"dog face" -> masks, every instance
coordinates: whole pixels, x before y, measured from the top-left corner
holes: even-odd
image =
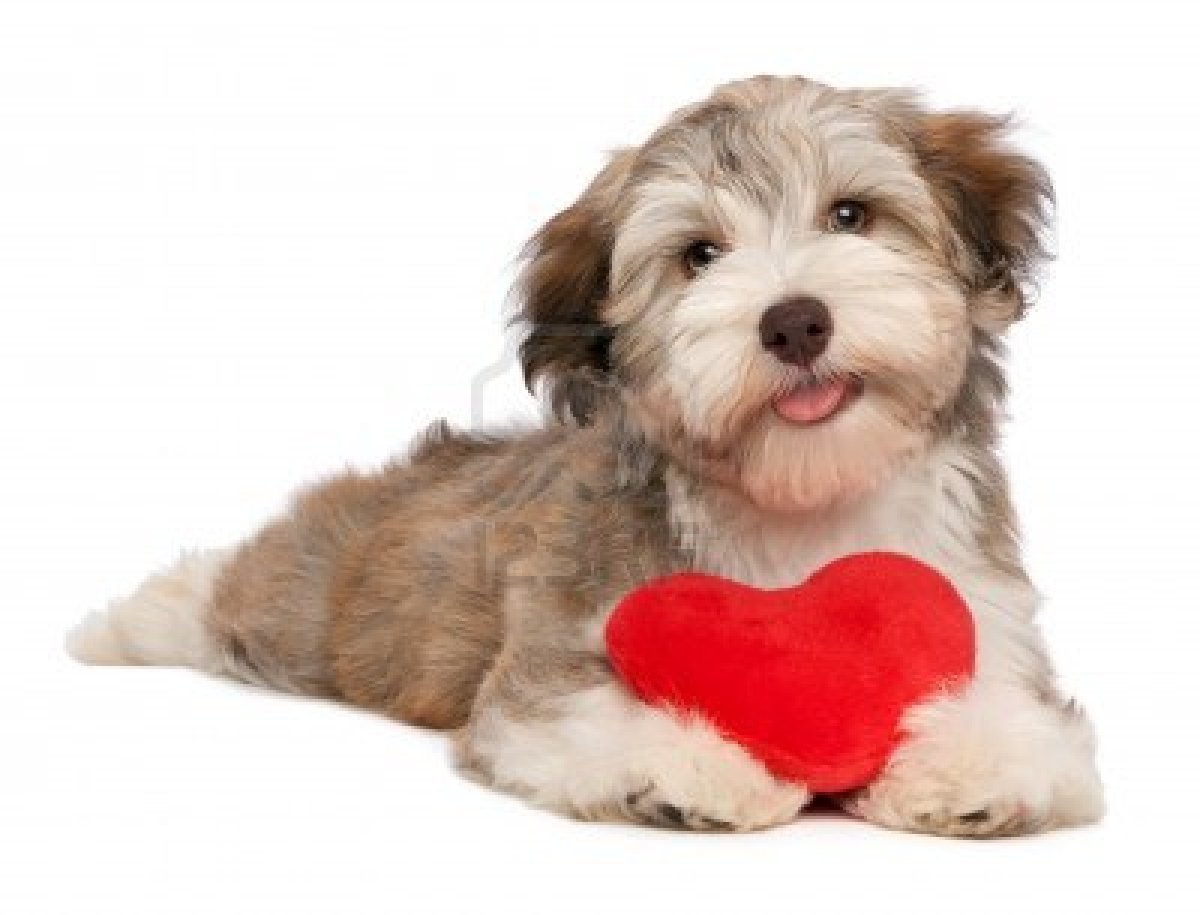
[[[980,404],[981,373],[993,377],[994,336],[1024,311],[1024,289],[1037,259],[1050,187],[1040,166],[1004,145],[1005,121],[976,113],[927,113],[909,92],[840,91],[799,79],[758,78],[721,87],[709,100],[678,113],[641,148],[618,153],[576,204],[557,216],[532,240],[521,284],[522,316],[531,329],[521,351],[528,379],[543,380],[557,409],[585,422],[608,404],[620,404],[657,445],[739,490],[763,508],[786,510],[818,507],[863,492],[906,457],[918,453]]]

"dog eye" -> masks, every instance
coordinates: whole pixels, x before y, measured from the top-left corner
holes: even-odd
[[[828,220],[828,229],[835,232],[846,233],[854,233],[862,231],[865,227],[867,222],[867,211],[865,206],[857,201],[849,200],[839,200],[831,207]]]
[[[701,272],[719,258],[722,252],[721,248],[716,244],[706,240],[693,241],[684,251],[683,256],[684,266],[689,274],[694,276]]]

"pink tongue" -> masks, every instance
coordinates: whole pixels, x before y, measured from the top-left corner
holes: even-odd
[[[811,424],[825,419],[837,410],[848,392],[848,382],[842,378],[816,385],[804,385],[774,401],[774,409],[782,417],[793,422]]]

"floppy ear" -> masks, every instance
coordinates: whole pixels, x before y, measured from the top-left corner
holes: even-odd
[[[609,370],[609,348],[614,331],[601,318],[600,309],[608,294],[611,257],[615,238],[614,209],[634,155],[633,151],[618,151],[575,203],[552,218],[528,241],[523,255],[524,265],[517,282],[518,306],[517,320],[528,328],[519,350],[525,379],[531,390],[541,382],[556,414],[585,423],[603,395]]]
[[[1053,188],[1047,173],[1037,162],[1013,148],[1007,141],[1011,119],[970,111],[955,111],[920,115],[913,137],[919,167],[960,241],[954,256],[981,325],[996,330],[1021,317],[1028,305],[1037,266],[1049,256],[1044,245],[1053,201]]]

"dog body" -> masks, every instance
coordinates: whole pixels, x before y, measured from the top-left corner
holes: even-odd
[[[180,663],[299,693],[340,698],[414,723],[455,730],[459,761],[477,777],[560,812],[699,829],[751,829],[788,821],[810,798],[803,786],[784,783],[706,724],[642,705],[614,680],[602,644],[606,617],[622,595],[653,576],[695,568],[767,588],[794,584],[837,555],[883,548],[920,557],[949,576],[971,604],[978,632],[977,676],[965,692],[921,705],[906,719],[908,738],[873,785],[841,800],[858,814],[887,826],[953,835],[994,835],[1089,822],[1103,810],[1091,726],[1059,693],[1033,619],[1037,597],[1022,568],[1006,484],[994,451],[1003,390],[999,336],[1023,312],[1050,189],[1039,166],[1005,145],[1003,121],[973,113],[930,114],[907,92],[834,90],[807,80],[762,78],[732,84],[674,117],[641,148],[619,152],[576,203],[550,221],[532,241],[520,285],[524,368],[558,413],[544,428],[487,437],[435,426],[407,457],[371,474],[346,473],[302,493],[287,515],[232,552],[193,553],[75,631],[70,648],[84,660],[114,663]]]

